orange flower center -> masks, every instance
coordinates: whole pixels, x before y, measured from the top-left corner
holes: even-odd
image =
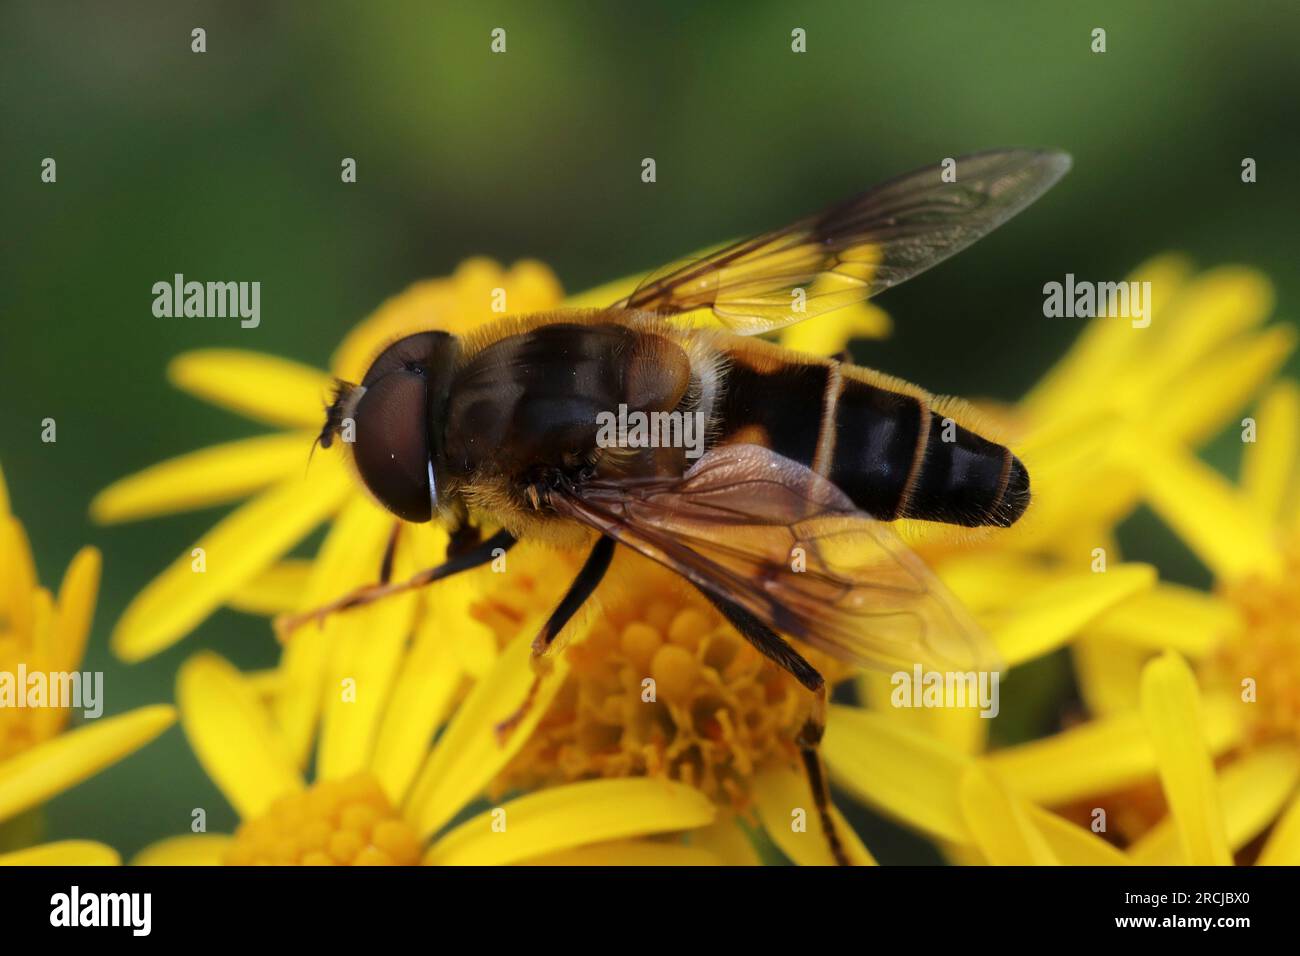
[[[306,791],[280,797],[264,815],[241,824],[223,862],[229,865],[413,865],[420,861],[421,847],[417,832],[396,812],[372,774],[362,773],[345,779],[321,781]]]
[[[809,711],[812,697],[799,683],[760,654],[730,626],[698,592],[669,571],[630,552],[620,551],[600,593],[601,603],[585,635],[560,651],[571,665],[567,679],[533,735],[496,782],[498,792],[597,777],[660,776],[693,785],[719,802],[743,810],[748,803],[749,780],[772,757],[793,758],[793,738]],[[825,669],[826,662],[818,656],[812,663]]]

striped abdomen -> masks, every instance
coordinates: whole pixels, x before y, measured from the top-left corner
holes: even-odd
[[[721,443],[749,441],[763,444],[829,478],[866,512],[882,520],[908,517],[967,526],[1009,526],[1022,515],[1029,503],[1029,477],[1021,462],[1005,447],[981,437],[932,409],[932,397],[918,388],[854,366],[792,352],[753,339],[729,348],[718,418]]]

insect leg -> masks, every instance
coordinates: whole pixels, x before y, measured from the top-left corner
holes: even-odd
[[[825,727],[828,691],[823,676],[769,626],[739,605],[700,588],[702,592],[737,631],[761,653],[791,674],[814,695],[812,710],[796,738],[805,772],[808,779],[824,834],[832,855],[838,865],[850,865],[830,812],[830,797],[827,779],[819,754],[819,746]]]
[[[382,558],[379,577],[379,583],[386,584],[391,580],[394,559],[402,522],[395,520]]]
[[[482,530],[476,525],[470,524],[468,520],[462,520],[450,533],[446,551],[446,558],[451,559],[471,551],[482,542]]]
[[[555,638],[574,615],[590,597],[602,580],[608,569],[613,555],[615,543],[614,539],[603,536],[597,540],[581,570],[562,599],[535,638],[532,645],[534,656],[542,656],[548,651]]]
[[[615,545],[614,539],[603,536],[597,540],[580,571],[557,606],[532,642],[532,657],[535,675],[523,702],[513,713],[496,725],[497,738],[503,741],[525,716],[534,703],[546,665],[545,657],[555,638],[590,597],[603,579],[610,565]]]
[[[509,532],[502,530],[473,548],[447,560],[443,563],[419,572],[404,581],[393,583],[380,583],[359,588],[336,600],[315,609],[297,614],[278,618],[275,625],[278,637],[284,641],[296,628],[309,621],[322,622],[331,614],[366,605],[392,595],[419,588],[467,570],[481,566],[495,560],[497,550],[506,551],[517,542]]]

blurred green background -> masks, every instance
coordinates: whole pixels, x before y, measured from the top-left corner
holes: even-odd
[[[1117,280],[1153,252],[1183,249],[1204,265],[1234,260],[1264,268],[1278,285],[1278,316],[1294,319],[1300,288],[1294,257],[1300,189],[1297,165],[1300,8],[1295,2],[1005,3],[678,3],[6,3],[0,11],[0,210],[0,389],[0,457],[16,511],[32,537],[43,582],[54,583],[82,543],[103,548],[106,571],[87,668],[105,670],[109,713],[171,697],[176,666],[199,647],[216,648],[244,667],[271,664],[276,652],[265,621],[222,611],[174,650],[128,668],[106,653],[107,633],[131,596],[222,513],[222,509],[111,528],[92,527],[85,514],[91,495],[118,477],[173,455],[261,429],[169,389],[162,370],[176,352],[208,345],[255,349],[323,365],[342,335],[381,300],[418,278],[445,274],[469,254],[546,260],[571,291],[649,268],[721,239],[772,227],[894,174],[943,158],[999,145],[1052,145],[1074,154],[1074,172],[1026,214],[959,257],[879,300],[897,321],[893,339],[858,346],[857,359],[941,392],[1014,399],[1063,351],[1080,322],[1042,317],[1042,283],[1065,276]],[[192,807],[206,807],[214,831],[235,820],[177,731],[49,805],[45,836],[104,839],[129,854],[150,840],[187,830]],[[200,279],[261,280],[262,323],[252,331],[231,320],[155,319],[150,287],[178,272]],[[999,736],[1050,730],[1067,687],[1060,662],[1044,664]],[[1137,515],[1122,537],[1132,556],[1154,560],[1173,578],[1203,584],[1205,574],[1148,516]],[[918,842],[858,815],[883,863],[934,859]],[[507,29],[508,53],[489,54],[489,31]],[[357,158],[359,182],[340,183],[341,158]],[[1212,446],[1215,463],[1232,467],[1234,441]],[[1241,184],[1240,161],[1257,159],[1259,183]],[[57,159],[58,184],[40,183],[40,161]],[[641,183],[640,160],[655,157],[659,182]],[[57,444],[40,442],[42,418],[58,420]],[[192,28],[207,29],[207,53],[190,53]],[[807,30],[808,53],[790,52],[792,28]],[[1092,28],[1106,28],[1108,52],[1090,52]]]

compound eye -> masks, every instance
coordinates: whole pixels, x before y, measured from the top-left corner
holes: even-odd
[[[454,339],[449,333],[438,331],[411,334],[389,345],[372,363],[361,384],[368,388],[373,384],[393,372],[418,366],[428,368],[431,362],[437,367],[436,356],[446,351]]]
[[[405,521],[424,522],[431,520],[433,508],[430,488],[426,377],[422,370],[402,367],[385,375],[367,387],[355,410],[356,438],[353,447],[354,461],[367,487],[386,508]]]

